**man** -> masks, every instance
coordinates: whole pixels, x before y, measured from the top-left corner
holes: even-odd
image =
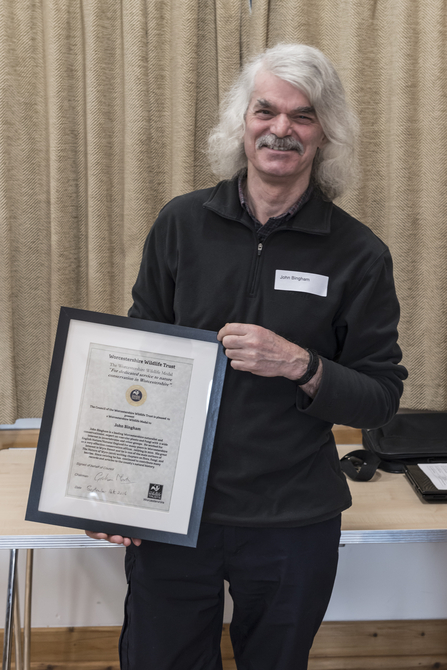
[[[162,210],[146,242],[140,272],[134,288],[131,316],[217,331],[230,363],[227,370],[197,549],[95,534],[90,535],[127,544],[126,567],[129,589],[120,649],[122,669],[215,670],[222,667],[219,648],[223,606],[223,579],[228,579],[235,606],[231,634],[238,670],[303,670],[330,597],[337,565],[341,512],[350,505],[349,489],[341,472],[331,430],[332,423],[371,428],[388,422],[397,410],[406,370],[398,364],[402,356],[396,342],[399,310],[392,277],[391,257],[385,245],[368,229],[330,202],[343,190],[353,169],[352,153],[356,122],[347,107],[342,86],[332,64],[316,49],[302,45],[278,45],[247,64],[224,104],[220,123],[210,136],[210,156],[217,173],[237,176],[208,189],[176,198]]]

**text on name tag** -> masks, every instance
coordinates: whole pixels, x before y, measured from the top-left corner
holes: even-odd
[[[284,270],[276,270],[275,275],[275,280],[274,289],[286,291],[304,292],[326,297],[327,293],[329,277],[318,274]]]

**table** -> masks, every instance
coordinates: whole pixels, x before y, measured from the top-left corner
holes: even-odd
[[[447,505],[422,503],[404,476],[378,471],[370,482],[349,482],[354,505],[343,514],[341,544],[415,542],[447,542]],[[11,555],[2,670],[9,670],[13,614],[15,598],[15,571],[17,551],[24,548],[31,552],[35,548],[88,548],[97,547],[112,548],[119,546],[103,541],[96,541],[87,537],[82,530],[71,529],[24,521],[25,513],[35,454],[35,449],[12,448],[0,450],[0,549],[10,549]],[[25,623],[24,668],[29,668],[30,611],[32,564],[32,553],[28,553]],[[357,443],[338,446],[340,456],[360,447]],[[16,654],[20,653],[16,644]]]
[[[2,670],[9,670],[11,661],[12,634],[14,629],[20,631],[20,617],[18,609],[17,582],[16,571],[18,549],[28,549],[25,591],[24,636],[23,651],[21,648],[19,635],[15,635],[16,643],[15,647],[17,663],[16,668],[22,668],[22,650],[24,670],[29,670],[30,658],[31,602],[33,548],[63,548],[98,547],[111,548],[119,546],[103,541],[93,540],[85,535],[84,531],[25,521],[25,514],[36,448],[5,448],[0,450],[0,549],[10,549],[10,556],[3,652]]]
[[[29,448],[0,449],[0,549],[41,548],[74,548],[98,546],[110,547],[114,545],[104,541],[96,541],[86,536],[83,530],[79,530],[26,521],[24,519],[36,450]]]
[[[430,504],[421,502],[404,476],[378,471],[371,482],[349,482],[354,505],[343,514],[342,535],[341,540],[342,544],[373,542],[430,542],[447,541],[447,504]],[[28,493],[36,449],[0,449],[0,549],[41,548],[68,548],[101,547],[108,548],[116,546],[104,541],[95,541],[87,537],[82,530],[71,529],[32,522],[24,521]],[[340,457],[361,446],[351,444],[338,446]]]
[[[343,515],[341,544],[357,543],[447,542],[447,504],[439,504],[425,503],[420,500],[403,474],[394,474],[378,471],[370,482],[355,482],[348,480],[354,504]],[[362,448],[360,444],[338,445],[340,458],[350,451]]]

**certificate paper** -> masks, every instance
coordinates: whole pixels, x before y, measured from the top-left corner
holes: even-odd
[[[85,377],[79,422],[77,428],[66,494],[78,498],[96,498],[103,501],[168,511],[171,496],[193,364],[193,360],[148,352],[127,350],[91,344]]]
[[[213,332],[62,307],[57,333],[26,516],[28,520],[138,538],[195,546],[199,528],[226,364],[223,348]]]

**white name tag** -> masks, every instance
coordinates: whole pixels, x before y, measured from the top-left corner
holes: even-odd
[[[317,274],[283,270],[276,270],[274,289],[277,290],[289,291],[304,292],[326,297],[327,295],[328,282],[329,277]]]

